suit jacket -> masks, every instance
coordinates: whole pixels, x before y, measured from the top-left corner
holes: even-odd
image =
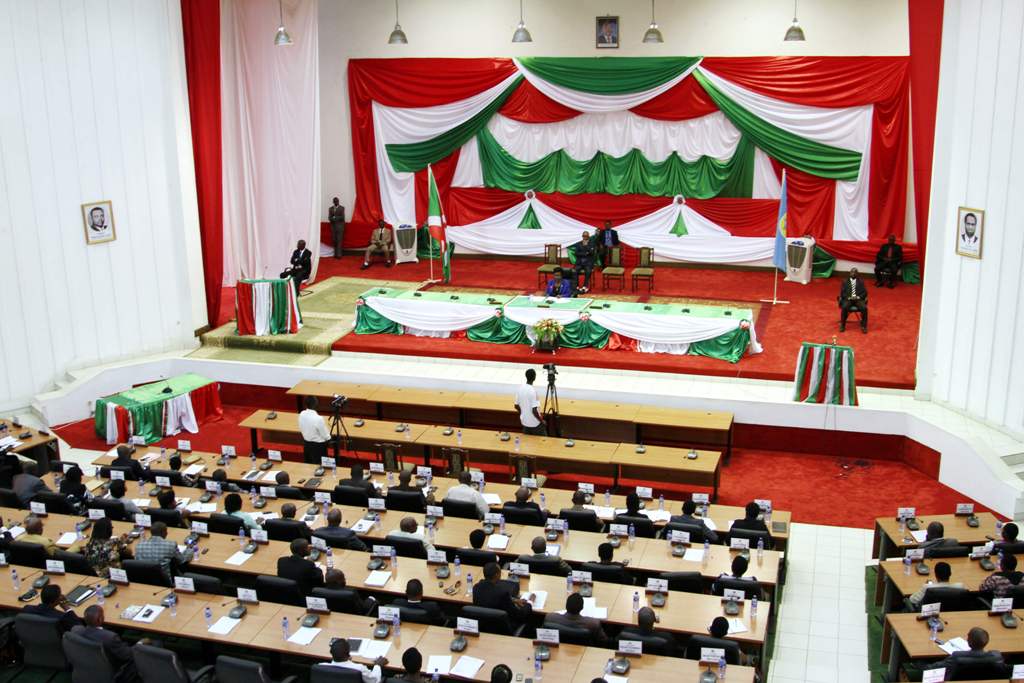
[[[505,611],[514,621],[521,622],[528,618],[532,612],[532,607],[527,603],[521,606],[514,602],[509,587],[499,582],[481,580],[473,586],[473,604],[477,606]]]
[[[338,222],[345,223],[345,207],[342,205],[335,206],[332,204],[329,208],[328,215],[330,223]]]
[[[512,509],[520,511],[532,511],[535,515],[537,523],[541,525],[546,521],[546,515],[541,510],[539,504],[531,501],[529,501],[521,504],[513,502],[504,503],[503,509]]]
[[[395,600],[390,605],[394,607],[400,607],[404,606],[412,608],[424,610],[427,614],[432,624],[439,625],[443,624],[445,620],[445,616],[439,604],[434,601],[422,601],[414,603],[403,597]]]
[[[579,267],[593,267],[596,257],[596,247],[594,239],[592,238],[586,242],[581,241],[576,243],[573,247],[575,255],[576,265]]]
[[[527,554],[523,553],[516,560],[516,562],[529,564],[532,561],[550,559],[557,559],[558,561],[559,572],[564,576],[569,574],[572,568],[560,557],[552,557],[545,554]]]
[[[360,488],[364,489],[370,498],[380,497],[380,495],[370,480],[366,479],[359,480],[348,478],[350,479],[339,480],[337,486],[342,486]]]
[[[105,652],[112,662],[122,665],[132,662],[133,658],[130,646],[115,633],[102,628],[80,625],[71,629],[76,633],[94,641],[101,643]]]
[[[295,529],[300,537],[310,541],[312,534],[312,532],[307,524],[299,520],[293,519],[279,519],[273,521],[277,522],[276,526],[286,526],[289,528]]]
[[[1001,652],[995,650],[985,651],[969,651],[956,651],[947,658],[928,668],[938,668],[943,667],[947,669],[947,680],[951,680],[959,667],[963,667],[983,665],[1007,665]]]
[[[731,529],[739,529],[767,533],[770,537],[770,532],[765,524],[762,520],[756,520],[738,519],[733,522]]]
[[[708,528],[704,520],[700,518],[690,515],[681,514],[670,517],[669,523],[695,524],[701,526],[704,534],[709,542],[714,543],[718,542],[718,536],[716,532]]]
[[[129,469],[136,480],[142,477],[144,469],[140,462],[131,458],[125,459],[120,459],[116,458],[110,465],[112,467],[124,467]]]
[[[840,296],[840,305],[845,304],[855,293],[860,302],[867,303],[868,291],[862,278],[857,278],[855,286],[851,286],[851,278],[845,278],[841,285]]]
[[[340,527],[322,527],[315,530],[311,535],[324,539],[330,547],[348,549],[363,552],[367,552],[367,547],[363,542],[351,529],[339,526]]]
[[[611,241],[611,246],[619,246],[620,242],[618,237],[617,230],[610,228],[605,229],[601,228],[597,234],[597,243],[602,246],[606,246],[606,233],[610,233]]]
[[[71,630],[76,626],[85,624],[72,610],[65,611],[41,604],[33,604],[25,607],[22,611],[26,613],[53,619],[58,622],[59,630],[61,634]]]
[[[300,275],[306,280],[311,272],[311,251],[307,249],[300,250],[296,249],[291,256],[290,263],[293,269],[293,274]]]
[[[324,586],[323,572],[312,561],[292,556],[278,558],[277,567],[277,577],[291,579],[298,583],[300,592],[308,597],[313,588]]]
[[[29,502],[39,493],[44,492],[50,492],[51,490],[40,478],[31,474],[24,473],[13,476],[12,488],[24,507],[27,507]]]
[[[563,278],[560,282],[557,283],[557,290],[556,287],[556,280],[552,279],[548,281],[545,292],[547,296],[552,296],[566,298],[571,296],[571,285],[569,280]]]
[[[885,243],[880,248],[876,256],[876,265],[887,262],[894,263],[898,265],[902,263],[903,259],[903,247],[899,244],[891,244]]]
[[[553,612],[548,614],[544,621],[544,625],[563,625],[585,629],[589,632],[594,644],[599,645],[607,644],[608,638],[602,628],[600,620],[590,617],[585,617],[581,615],[572,615],[568,613],[562,614]]]
[[[927,540],[918,545],[918,548],[925,550],[925,557],[930,557],[930,551],[936,548],[950,547],[960,545],[956,539],[944,537],[936,539]]]

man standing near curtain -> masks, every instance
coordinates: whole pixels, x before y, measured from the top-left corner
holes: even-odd
[[[328,216],[332,234],[334,253],[335,259],[341,259],[343,247],[343,239],[345,227],[345,207],[340,205],[339,198],[334,196],[332,205],[329,208]]]
[[[608,266],[608,260],[607,255],[611,248],[619,245],[619,238],[616,230],[612,228],[612,221],[606,220],[603,227],[598,231],[597,235],[598,253],[603,266]]]

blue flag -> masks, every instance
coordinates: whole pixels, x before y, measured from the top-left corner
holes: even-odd
[[[787,188],[785,171],[784,169],[781,188],[781,195],[774,246],[773,263],[776,268],[785,271],[787,267],[786,243],[787,225]]]

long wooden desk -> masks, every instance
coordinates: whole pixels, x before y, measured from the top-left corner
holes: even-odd
[[[943,523],[945,537],[957,539],[961,545],[980,545],[997,536],[995,532],[996,517],[990,512],[980,512],[976,515],[979,520],[979,526],[974,528],[967,525],[967,517],[950,514],[918,516],[920,531],[925,531],[930,522],[937,521]],[[872,557],[883,560],[895,555],[902,556],[906,549],[915,548],[918,544],[907,529],[902,535],[899,530],[899,523],[894,516],[876,518]]]
[[[459,392],[313,380],[303,380],[286,392],[295,396],[300,412],[305,395],[328,399],[337,394],[351,399],[346,414],[374,415],[380,419],[390,418],[422,421],[471,427],[519,429],[519,421],[514,409],[513,393]],[[733,413],[669,408],[636,404],[577,399],[559,400],[560,424],[564,435],[588,435],[605,440],[639,443],[663,443],[669,445],[707,445],[724,450],[726,459],[730,458],[734,420]],[[543,383],[537,385],[540,394],[545,387]]]
[[[11,420],[0,418],[0,429],[7,427],[7,434],[22,443],[10,450],[15,453],[25,457],[31,458],[37,462],[39,475],[50,471],[50,461],[59,459],[59,440],[51,431],[44,432],[24,425],[15,426]]]
[[[876,587],[876,604],[882,606],[885,612],[899,603],[902,599],[910,596],[930,581],[935,581],[934,571],[926,576],[917,574],[916,567],[920,562],[914,561],[910,574],[905,574],[902,560],[892,559],[878,562],[878,581]],[[983,581],[998,570],[998,558],[992,555],[991,559],[996,566],[992,571],[983,570],[978,561],[966,557],[954,558],[931,558],[925,561],[928,566],[933,568],[937,562],[947,562],[952,570],[951,580],[963,584],[968,591],[976,592]],[[1024,561],[1024,555],[1017,555],[1018,561]]]

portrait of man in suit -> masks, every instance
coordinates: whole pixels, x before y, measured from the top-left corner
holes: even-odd
[[[619,16],[604,16],[596,18],[596,48],[618,48],[619,26]]]
[[[982,243],[984,218],[984,211],[960,206],[958,213],[958,226],[956,250],[958,255],[980,259]]]
[[[112,241],[115,239],[114,227],[111,202],[107,201],[84,203],[82,208],[86,241],[89,245]]]

